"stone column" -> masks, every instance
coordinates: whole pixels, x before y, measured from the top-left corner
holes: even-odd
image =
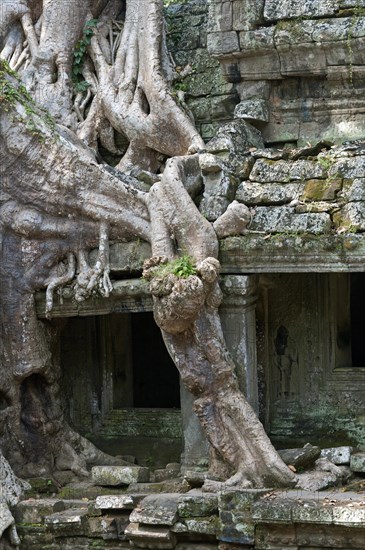
[[[257,296],[257,275],[224,275],[221,286],[224,296],[220,311],[223,331],[228,349],[236,365],[236,371],[240,388],[257,414],[258,412],[258,388],[257,365],[256,332],[256,318],[255,311]]]
[[[183,450],[181,458],[182,471],[195,470],[199,467],[204,465],[204,463],[208,464],[208,443],[206,439],[202,428],[198,419],[193,410],[194,397],[187,391],[182,383],[180,383],[181,414],[183,434]]]

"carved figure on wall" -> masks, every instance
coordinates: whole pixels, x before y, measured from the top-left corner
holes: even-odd
[[[294,342],[289,335],[289,331],[285,326],[281,325],[277,331],[274,343],[277,356],[276,357],[276,363],[279,370],[279,375],[278,398],[281,400],[289,400],[295,397],[298,392],[298,352]]]

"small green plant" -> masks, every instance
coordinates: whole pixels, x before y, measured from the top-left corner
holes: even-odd
[[[84,28],[82,37],[76,45],[73,58],[72,73],[72,79],[75,91],[78,92],[85,92],[90,85],[83,79],[82,74],[82,70],[85,58],[87,52],[87,48],[91,42],[91,39],[94,34],[94,30],[97,24],[97,19],[92,19],[87,21]]]
[[[149,280],[153,278],[162,278],[166,277],[171,274],[181,278],[188,278],[189,276],[196,275],[197,271],[195,266],[191,257],[187,255],[184,255],[176,259],[156,266],[151,268],[148,274],[144,277]]]

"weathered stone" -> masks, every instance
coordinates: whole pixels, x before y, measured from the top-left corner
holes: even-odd
[[[331,225],[331,219],[329,215],[325,213],[313,213],[297,214],[289,207],[256,207],[255,214],[250,229],[259,231],[285,233],[286,232],[300,233],[305,232],[315,234],[320,234],[329,232]]]
[[[301,197],[304,200],[315,201],[319,201],[334,200],[341,189],[342,185],[342,180],[340,179],[331,178],[331,179],[322,180],[314,179],[307,181],[305,185],[304,191]]]
[[[267,103],[264,99],[251,99],[242,101],[236,105],[234,112],[234,118],[239,119],[244,119],[263,122],[269,122],[269,113]]]
[[[203,173],[214,173],[222,171],[223,164],[222,160],[218,157],[212,154],[208,153],[204,153],[199,155],[199,164],[201,169]]]
[[[333,516],[333,509],[329,506],[325,506],[317,501],[312,500],[308,501],[295,502],[292,508],[292,521],[295,523],[308,523],[327,524],[331,524]]]
[[[288,203],[300,196],[304,188],[304,184],[300,183],[279,184],[275,183],[262,184],[260,183],[249,181],[243,181],[238,187],[235,199],[249,206],[260,205],[278,205]]]
[[[346,158],[334,161],[328,171],[328,175],[331,177],[341,177],[347,179],[363,178],[365,171],[365,156],[356,156],[354,157]]]
[[[355,526],[365,526],[365,509],[363,506],[355,505],[351,507],[347,506],[335,506],[333,509],[333,523],[338,525]]]
[[[50,515],[54,513],[64,511],[65,509],[65,505],[63,501],[58,499],[44,499],[40,500],[28,499],[20,502],[15,509],[14,516],[17,523],[35,524],[42,523],[44,516]]]
[[[264,19],[268,21],[275,21],[288,18],[317,16],[315,17],[331,16],[335,14],[339,8],[339,0],[327,0],[323,1],[313,0],[308,0],[304,1],[300,0],[285,0],[278,2],[275,0],[265,0]]]
[[[349,464],[351,456],[353,449],[349,446],[343,446],[339,447],[326,448],[321,450],[321,457],[329,459],[333,463],[337,465]]]
[[[215,55],[220,55],[234,52],[239,51],[239,43],[238,36],[237,32],[233,31],[226,31],[224,32],[212,32],[208,34],[208,40],[207,44],[209,53],[214,56]]]
[[[226,211],[229,204],[233,199],[237,188],[238,182],[234,176],[224,171],[217,173],[213,173],[211,172],[203,175],[204,187],[204,192],[202,200],[199,207],[200,212],[210,221],[214,221]]]
[[[349,202],[337,213],[334,216],[334,220],[337,225],[348,230],[350,232],[365,231],[365,202]]]
[[[295,212],[299,214],[306,213],[321,213],[326,212],[330,213],[340,209],[339,203],[323,201],[318,201],[304,204],[299,201],[298,200],[299,204],[295,205]]]
[[[241,234],[245,232],[249,223],[251,220],[251,212],[246,206],[235,201],[233,201],[228,207],[226,211],[213,223],[213,226],[218,238],[224,238],[228,236]]]
[[[284,183],[292,181],[302,181],[317,178],[326,178],[326,170],[317,162],[306,160],[289,161],[283,160],[273,161],[265,159],[258,159],[256,162],[250,175],[250,180],[262,183],[280,182]]]
[[[243,154],[248,148],[252,147],[263,148],[264,145],[261,132],[243,120],[235,120],[220,127],[215,138],[214,138],[206,144],[207,151],[211,153],[224,153]]]
[[[188,494],[180,497],[178,504],[178,513],[181,518],[192,517],[203,517],[212,514],[216,513],[218,510],[218,499],[217,495],[211,494],[203,494],[199,492],[193,494]]]
[[[338,195],[347,201],[351,202],[354,201],[365,201],[365,178],[355,178],[354,180],[348,179],[343,180],[343,185],[342,192]]]
[[[252,503],[256,501],[261,497],[267,493],[267,489],[236,490],[232,490],[226,489],[220,493],[218,498],[219,506],[219,510],[233,511],[245,513],[251,509]]]
[[[84,508],[73,508],[49,515],[44,517],[44,522],[52,531],[56,532],[56,536],[61,536],[70,535],[75,536],[83,534],[83,528],[85,521],[85,519],[88,513],[87,504]]]
[[[360,453],[356,453],[351,456],[350,465],[350,469],[354,472],[365,473],[365,452],[358,452]]]
[[[116,524],[116,520],[115,516],[102,515],[98,517],[87,517],[85,523],[85,534],[91,537],[99,537],[103,540],[118,539],[119,535]],[[123,534],[125,529],[130,522],[127,514],[124,518],[124,523]],[[119,523],[122,518],[118,517]]]
[[[220,522],[218,516],[211,515],[210,517],[202,517],[200,518],[196,517],[192,518],[185,518],[184,521],[185,524],[189,533],[202,536],[203,540],[205,535],[212,536],[216,536],[220,528]]]
[[[192,488],[186,479],[173,479],[171,480],[166,480],[161,482],[153,483],[132,483],[129,487],[129,491],[137,494],[140,493],[148,494],[165,493],[180,493],[180,494],[188,492]]]
[[[123,242],[117,243],[110,246],[110,251],[109,255],[110,267],[111,272],[116,274],[129,273],[133,273],[141,271],[143,267],[143,262],[147,259],[151,257],[151,248],[149,243],[139,240],[124,243]],[[97,250],[93,250],[90,254],[90,261],[92,265],[96,261],[98,252]]]
[[[263,5],[264,5],[264,0],[257,0],[253,3],[249,1],[235,0],[233,2],[233,29],[238,31],[247,30],[256,27],[257,24],[261,22]]]
[[[340,477],[332,472],[320,471],[313,471],[301,474],[298,475],[298,482],[295,488],[302,489],[308,491],[318,491],[332,487],[338,484],[341,480],[342,476]]]
[[[301,468],[305,468],[311,466],[320,457],[321,451],[319,447],[308,444],[302,448],[290,449],[279,450],[278,452],[285,464],[294,466],[296,469]]]
[[[158,550],[169,550],[175,548],[176,544],[176,540],[175,536],[168,528],[158,527],[147,525],[142,526],[137,523],[130,523],[125,530],[126,537],[138,547],[146,548],[150,548]]]
[[[107,510],[116,510],[133,509],[134,505],[134,499],[129,495],[106,495],[104,496],[99,496],[96,498],[95,507],[96,509]]]
[[[28,478],[28,481],[33,491],[37,492],[38,493],[45,493],[49,494],[53,493],[57,493],[58,489],[53,480],[49,478],[41,477],[38,477],[34,478]]]
[[[245,514],[239,512],[222,510],[219,515],[221,527],[217,537],[220,541],[245,545],[249,545],[254,543],[255,538],[254,534],[255,530],[255,526],[251,519]]]
[[[148,525],[173,525],[177,520],[177,516],[178,504],[180,496],[177,494],[162,494],[160,495],[149,495],[145,497],[133,511],[130,517],[130,521],[133,523],[140,523]]]
[[[132,483],[148,482],[149,478],[149,469],[137,466],[94,466],[91,472],[92,480],[96,485],[107,486],[111,486],[128,485]]]

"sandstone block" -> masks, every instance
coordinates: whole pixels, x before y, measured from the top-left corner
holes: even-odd
[[[172,526],[177,520],[178,503],[180,496],[179,494],[163,494],[159,495],[147,495],[132,512],[129,520],[133,523],[141,523],[147,525],[165,525]]]
[[[350,469],[354,472],[365,473],[365,452],[359,452],[361,453],[356,453],[351,456],[350,465]]]
[[[276,21],[282,19],[292,18],[305,16],[308,17],[314,16],[319,17],[334,15],[338,9],[339,5],[338,0],[328,0],[320,2],[317,0],[282,0],[281,2],[277,2],[277,0],[265,0],[264,19],[268,21]]]
[[[278,205],[288,203],[300,196],[304,188],[304,183],[297,183],[281,184],[273,183],[263,184],[256,182],[248,181],[244,181],[238,187],[236,195],[236,200],[250,206],[259,205]]]
[[[333,179],[329,179],[323,180],[317,179],[313,179],[306,182],[304,190],[302,197],[304,200],[315,201],[319,201],[334,200],[341,189],[342,183],[342,179],[335,178]]]
[[[237,32],[233,31],[227,31],[223,32],[214,32],[208,34],[207,42],[208,50],[211,55],[220,55],[239,51],[239,45],[238,36]]]
[[[134,505],[134,502],[132,497],[128,495],[107,495],[103,496],[99,496],[96,498],[95,507],[96,509],[107,510],[116,510],[133,509]]]
[[[128,539],[138,547],[147,548],[153,548],[157,550],[169,550],[175,548],[176,544],[176,539],[174,534],[167,528],[145,525],[142,526],[137,523],[130,523],[125,530],[125,534]]]
[[[183,518],[190,517],[201,517],[208,516],[217,512],[218,510],[218,498],[216,494],[211,494],[207,493],[205,494],[188,494],[180,497],[178,504],[178,510],[179,516]]]
[[[304,232],[314,234],[320,234],[329,232],[331,225],[331,217],[326,213],[311,213],[297,214],[289,207],[263,207],[257,207],[250,229],[268,232],[274,232],[283,233],[287,232],[300,233]]]
[[[349,202],[339,212],[334,215],[334,220],[336,224],[342,227],[347,228],[349,232],[365,231],[365,202]]]
[[[96,485],[105,486],[113,486],[128,485],[132,483],[148,482],[149,478],[149,469],[137,466],[94,466],[91,472],[92,480]]]
[[[321,457],[324,457],[328,459],[332,462],[337,465],[349,464],[351,459],[352,447],[348,446],[343,446],[339,447],[326,448],[321,450]]]
[[[244,119],[263,122],[269,122],[269,113],[267,103],[264,99],[252,99],[248,100],[242,101],[236,105],[234,112],[234,118],[239,119]]]
[[[250,180],[262,183],[280,182],[285,183],[292,181],[302,181],[317,178],[326,178],[326,171],[319,163],[308,160],[289,161],[285,160],[272,161],[267,159],[259,159],[256,161],[250,176]]]

